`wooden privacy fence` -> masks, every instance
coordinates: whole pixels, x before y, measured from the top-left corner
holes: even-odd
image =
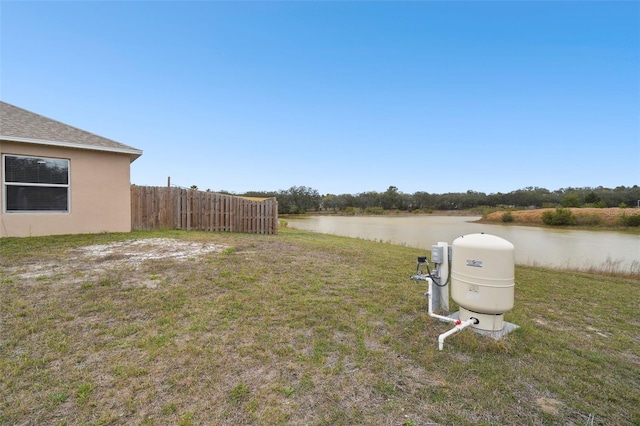
[[[132,230],[171,229],[239,232],[263,234],[276,234],[278,226],[278,206],[275,198],[261,199],[254,199],[209,192],[172,187],[152,187],[131,185],[131,200]]]

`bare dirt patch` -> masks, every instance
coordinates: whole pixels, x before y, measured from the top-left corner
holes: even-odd
[[[162,238],[154,238],[150,239],[133,240],[100,245],[87,246],[76,249],[75,252],[79,253],[79,257],[83,259],[107,262],[123,262],[132,265],[138,265],[146,260],[159,260],[164,259],[185,260],[189,258],[215,252],[220,252],[227,246],[219,244],[205,243]]]
[[[560,411],[559,407],[563,404],[562,403],[552,398],[540,397],[535,400],[537,404],[543,412],[556,416],[559,415]]]
[[[207,242],[187,241],[164,238],[150,238],[148,239],[132,240],[80,247],[72,250],[61,256],[64,260],[33,263],[12,268],[8,268],[7,272],[22,280],[36,282],[58,276],[66,276],[65,282],[69,284],[69,278],[74,282],[84,281],[89,276],[100,276],[110,272],[123,271],[131,272],[135,270],[145,261],[184,261],[208,254],[221,252],[228,246]],[[129,275],[127,282],[122,282],[123,286],[140,284],[150,287],[155,287],[156,283],[148,282],[141,283],[139,278],[134,275]]]

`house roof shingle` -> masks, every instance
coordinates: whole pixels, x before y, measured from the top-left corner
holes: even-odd
[[[114,152],[129,154],[132,162],[142,155],[142,151],[127,145],[94,134],[6,103],[0,100],[0,139],[9,141],[47,145],[61,146],[74,148]]]

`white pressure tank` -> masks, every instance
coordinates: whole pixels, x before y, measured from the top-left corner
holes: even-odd
[[[478,319],[479,323],[472,326],[478,329],[490,331],[499,331],[503,329],[503,323],[504,313],[512,309],[514,304],[514,277],[515,265],[513,244],[508,241],[496,236],[482,233],[464,235],[454,240],[452,244],[451,277],[451,295],[453,299],[460,307],[460,320],[465,321],[473,317]]]

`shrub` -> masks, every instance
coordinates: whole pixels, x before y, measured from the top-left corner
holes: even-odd
[[[542,220],[544,224],[549,225],[556,226],[571,225],[575,224],[575,217],[570,209],[559,207],[552,211],[545,211],[542,215]]]
[[[365,213],[369,214],[378,215],[383,215],[384,213],[384,209],[381,207],[368,207],[365,209]]]
[[[484,218],[490,214],[499,210],[495,207],[487,206],[482,205],[484,206],[477,206],[470,209],[470,213],[481,216]]]
[[[357,208],[350,206],[348,207],[346,207],[345,212],[346,215],[356,215],[357,211]]]
[[[514,218],[511,212],[509,211],[508,211],[502,214],[502,222],[508,223],[514,221]]]
[[[619,220],[621,225],[623,226],[636,227],[640,226],[640,214],[636,214],[628,215],[624,214],[620,216]]]
[[[554,215],[553,211],[546,211],[542,213],[541,218],[541,219],[543,223],[548,225],[552,225],[553,221]]]

